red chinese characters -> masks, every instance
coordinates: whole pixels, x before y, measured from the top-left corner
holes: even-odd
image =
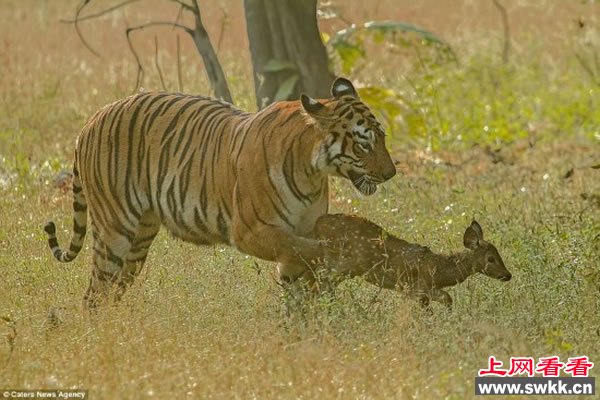
[[[537,374],[546,377],[560,377],[562,371],[563,375],[570,375],[573,377],[585,377],[589,376],[589,371],[595,366],[586,356],[570,357],[566,363],[561,362],[559,356],[541,357],[536,364],[534,358],[530,357],[510,357],[510,369],[506,369],[502,368],[503,362],[497,359],[493,356],[488,357],[488,365],[486,369],[479,369],[478,376],[489,376],[508,377],[521,375],[532,377]]]
[[[479,370],[479,376],[493,375],[494,376],[504,376],[509,372],[505,369],[496,369],[496,367],[500,367],[503,365],[502,361],[497,361],[494,356],[490,356],[488,360],[488,368],[487,370],[483,369]]]
[[[580,357],[576,357],[568,358],[568,361],[564,370],[564,372],[569,374],[574,377],[580,376],[581,377],[587,377],[590,369],[594,367],[594,363],[590,362],[589,361],[587,356],[582,356]]]
[[[535,372],[540,373],[545,377],[555,377],[559,376],[559,372],[565,364],[560,361],[558,356],[553,356],[551,357],[544,357],[540,358],[536,366]]]
[[[531,357],[511,357],[510,360],[511,367],[508,373],[508,376],[521,375],[525,374],[530,377],[534,375],[534,359]]]

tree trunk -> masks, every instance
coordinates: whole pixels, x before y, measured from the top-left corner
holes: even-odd
[[[327,52],[321,40],[316,14],[317,0],[245,0],[244,5],[254,73],[255,90],[258,108],[262,108],[276,100],[289,99],[298,99],[302,92],[314,97],[328,97],[330,87],[333,77],[329,70]],[[294,75],[297,79],[294,85]]]
[[[254,83],[255,89],[256,103],[259,109],[263,107],[271,102],[279,86],[279,82],[276,78],[276,74],[269,72],[270,78],[266,79],[262,72],[264,66],[273,56],[270,31],[266,14],[264,7],[264,0],[245,0],[244,4],[245,8],[245,16],[252,60]]]

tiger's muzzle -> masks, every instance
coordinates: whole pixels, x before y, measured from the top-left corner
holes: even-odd
[[[368,165],[366,168],[368,172],[363,173],[350,170],[348,173],[348,177],[356,188],[364,195],[371,195],[375,193],[378,185],[390,179],[396,175],[396,168],[394,163],[389,154],[381,167],[375,168],[369,172],[370,168]]]

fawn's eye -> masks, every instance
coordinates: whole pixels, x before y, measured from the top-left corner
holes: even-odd
[[[488,262],[491,263],[495,263],[495,258],[492,256],[488,256],[487,259]]]

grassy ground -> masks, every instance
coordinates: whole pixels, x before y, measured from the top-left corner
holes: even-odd
[[[69,235],[72,195],[56,188],[53,179],[70,165],[76,131],[96,108],[129,92],[136,72],[124,52],[97,60],[79,46],[71,28],[55,24],[59,16],[68,15],[74,4],[58,1],[26,13],[28,2],[2,2],[0,20],[2,29],[0,119],[0,271],[0,388],[87,388],[94,399],[197,397],[216,398],[472,398],[474,377],[491,354],[505,361],[511,356],[585,355],[600,363],[600,170],[590,168],[600,162],[600,99],[598,86],[593,85],[565,44],[544,42],[543,37],[523,39],[507,66],[499,60],[497,35],[485,41],[476,31],[470,40],[455,38],[462,63],[398,71],[394,54],[379,54],[355,76],[365,84],[384,85],[403,95],[414,118],[407,118],[411,132],[394,131],[390,147],[401,173],[370,198],[360,197],[346,182],[334,181],[331,199],[332,211],[356,212],[373,220],[399,236],[444,252],[460,250],[463,229],[476,217],[489,240],[497,246],[514,278],[508,284],[477,276],[450,291],[456,306],[451,314],[436,306],[432,315],[422,312],[414,301],[356,280],[343,283],[335,298],[320,298],[310,304],[304,315],[284,316],[273,264],[252,259],[229,248],[193,246],[173,240],[163,231],[152,247],[146,269],[120,305],[101,311],[93,322],[79,307],[88,276],[89,248],[73,264],[59,265],[50,256],[41,227],[48,218],[57,218],[62,243]],[[254,104],[248,63],[235,61],[226,49],[221,53],[239,106],[250,107]],[[191,62],[184,75],[189,92],[207,92],[202,69]],[[106,49],[111,38],[109,26],[97,31],[96,44]],[[164,54],[165,73],[175,83],[169,53]],[[49,312],[57,314],[64,323],[51,330]],[[150,68],[145,87],[160,87]]]

